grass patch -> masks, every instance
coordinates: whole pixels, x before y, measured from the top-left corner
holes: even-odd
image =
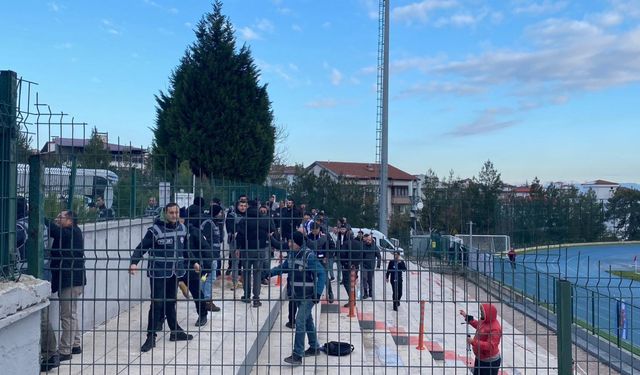
[[[618,277],[626,279],[628,279],[636,281],[640,281],[640,273],[637,273],[634,271],[614,270],[610,271],[606,271],[606,272]]]

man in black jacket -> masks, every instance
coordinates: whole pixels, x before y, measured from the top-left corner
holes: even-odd
[[[239,274],[240,270],[243,266],[240,256],[240,251],[239,251],[236,243],[236,239],[239,223],[245,218],[248,207],[248,201],[246,196],[241,196],[238,202],[236,202],[235,209],[230,208],[226,216],[225,225],[227,236],[227,241],[229,245],[229,268],[227,271],[231,270],[232,282],[231,290],[236,290],[242,286],[239,282]]]
[[[296,230],[301,221],[301,215],[300,211],[296,208],[293,199],[288,198],[286,202],[286,207],[281,207],[279,211],[280,232],[284,241],[291,239],[292,233]]]
[[[201,272],[206,275],[201,276],[205,280],[201,285],[202,292],[206,301],[207,310],[215,312],[221,311],[219,307],[211,300],[212,294],[213,283],[219,275],[216,273],[221,262],[220,256],[221,248],[221,234],[218,226],[214,221],[214,217],[220,214],[221,206],[211,206],[214,207],[210,212],[210,216],[203,221],[202,221],[200,229],[202,234],[205,238],[210,246],[210,249],[202,249],[203,253],[206,251],[210,253],[206,256],[212,260],[212,264],[210,272]]]
[[[325,269],[325,275],[328,271],[328,266],[329,268],[328,260],[333,258],[332,254],[335,249],[335,244],[331,237],[326,235],[321,232],[321,224],[317,222],[313,222],[310,227],[310,232],[306,238],[306,243],[307,247],[315,252],[317,258]],[[329,303],[334,303],[334,296],[331,283],[328,277],[326,278],[327,298]]]
[[[264,270],[264,258],[269,250],[270,236],[274,227],[271,223],[271,219],[267,216],[261,217],[257,207],[253,206],[247,210],[247,215],[237,226],[237,233],[236,244],[240,252],[241,259],[244,263],[243,277],[244,289],[244,294],[240,300],[249,304],[252,290],[253,292],[253,306],[257,307],[261,306],[260,298],[262,275]]]
[[[373,242],[373,238],[368,234],[363,234],[362,267],[362,278],[361,282],[362,294],[362,299],[373,298],[374,296],[374,267],[380,270],[381,264],[381,254],[377,245]]]
[[[355,287],[351,282],[351,271],[354,270],[356,279],[357,279],[361,260],[362,260],[362,242],[353,237],[353,233],[344,226],[339,228],[338,236],[338,240],[336,244],[336,250],[339,255],[342,272],[342,283],[347,294],[347,299],[348,301],[352,286]],[[343,306],[345,307],[349,307],[349,301]]]
[[[187,227],[179,222],[179,206],[175,203],[170,203],[165,206],[162,219],[158,218],[148,230],[132,255],[128,273],[134,275],[138,269],[137,265],[142,259],[145,253],[149,252],[147,275],[151,285],[151,302],[148,315],[147,338],[140,351],[145,353],[155,347],[157,332],[162,330],[165,318],[171,330],[170,341],[181,341],[194,339],[192,335],[188,334],[178,325],[176,313],[177,285],[177,279],[186,275],[187,261],[191,260],[195,271],[200,271],[200,263],[196,262],[198,258],[192,249],[199,249],[202,241],[207,241],[187,232]]]
[[[86,277],[83,234],[77,223],[77,217],[73,211],[66,210],[59,213],[54,222],[44,220],[49,230],[49,235],[53,240],[50,265],[52,277],[52,293],[58,292],[60,307],[61,332],[59,347],[60,361],[70,360],[73,354],[78,354],[82,352],[81,343],[81,334],[77,318],[77,302],[83,292],[86,281]]]
[[[394,254],[394,260],[389,261],[387,270],[386,275],[386,281],[391,283],[392,288],[393,308],[394,311],[397,311],[400,304],[400,300],[402,296],[403,280],[402,273],[407,270],[404,262],[400,258],[400,252],[396,251]]]
[[[198,314],[198,318],[194,325],[198,327],[207,324],[208,306],[209,299],[206,298],[202,289],[200,280],[202,274],[211,274],[213,267],[213,256],[212,247],[199,229],[190,223],[186,224],[189,242],[188,247],[193,255],[188,257],[189,265],[186,274],[182,276],[179,280],[186,284],[190,292]],[[195,264],[199,264],[199,270],[194,269]]]

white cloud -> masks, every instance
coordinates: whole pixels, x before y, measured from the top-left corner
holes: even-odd
[[[293,31],[298,32],[302,32],[302,28],[298,25],[297,24],[293,24],[291,27]]]
[[[186,22],[185,21],[184,26],[191,29],[192,27],[193,29],[193,24],[190,22]]]
[[[379,16],[379,0],[360,0],[360,1],[363,5],[366,11],[368,17],[373,20],[378,20]]]
[[[597,90],[640,81],[640,27],[617,34],[609,33],[585,21],[565,20],[549,20],[529,28],[526,34],[539,48],[530,50],[495,50],[461,60],[445,62],[433,67],[421,66],[424,70],[436,73],[455,76],[473,85],[491,85],[516,84],[516,90],[525,95],[537,94],[557,90],[572,91]]]
[[[460,13],[447,17],[441,17],[433,24],[437,27],[440,27],[450,25],[457,27],[463,27],[468,26],[472,27],[481,21],[488,15],[488,11],[484,10],[477,15],[473,15],[469,13]]]
[[[426,84],[415,84],[408,88],[401,91],[397,97],[398,99],[402,99],[417,96],[429,96],[437,94],[450,94],[458,96],[462,96],[482,93],[486,91],[482,86],[451,82],[431,82]]]
[[[326,29],[331,28],[332,24],[331,22],[327,21],[323,23],[322,26],[322,27]]]
[[[423,1],[409,4],[392,9],[391,16],[394,21],[404,22],[410,24],[415,21],[423,23],[427,22],[432,12],[439,9],[447,9],[457,6],[457,2],[452,0],[425,0]]]
[[[240,33],[242,38],[247,41],[256,40],[257,40],[261,39],[261,36],[251,28],[249,27],[244,27],[238,30]]]
[[[50,10],[54,12],[59,12],[61,10],[61,6],[55,2],[49,2],[48,5]]]
[[[614,12],[607,12],[601,14],[596,17],[596,22],[600,25],[604,27],[610,27],[619,25],[623,22],[624,18],[620,13]]]
[[[306,84],[309,82],[305,82],[298,77],[299,73],[299,69],[297,65],[290,63],[285,65],[279,64],[271,64],[263,60],[256,59],[256,63],[262,73],[274,75],[280,79],[286,82],[290,87],[294,87],[298,86],[302,84]]]
[[[272,32],[276,29],[275,28],[272,22],[267,19],[262,18],[258,21],[256,25],[256,28],[262,31],[268,32]]]
[[[512,120],[504,120],[499,118],[501,115],[508,114],[512,111],[508,109],[497,108],[493,109],[487,109],[481,112],[477,118],[470,123],[462,124],[447,133],[452,136],[461,137],[470,136],[494,132],[517,125],[520,121]]]
[[[331,69],[330,78],[332,85],[336,86],[340,85],[343,79],[343,76],[341,72],[336,68],[333,68]]]
[[[319,109],[324,109],[333,108],[339,105],[339,103],[336,99],[332,98],[322,98],[324,99],[319,99],[307,102],[304,106],[308,108]]]
[[[513,12],[516,14],[525,14],[538,15],[542,14],[555,13],[560,11],[564,9],[568,5],[567,1],[544,0],[540,2],[535,1],[527,2],[516,7]]]
[[[103,30],[110,34],[115,35],[121,35],[122,31],[120,27],[116,25],[111,21],[107,19],[102,19],[101,21]]]
[[[167,12],[171,14],[177,14],[179,13],[179,9],[175,7],[166,7],[161,4],[157,3],[156,1],[150,0],[143,0],[144,3],[152,7],[157,8],[163,11]]]

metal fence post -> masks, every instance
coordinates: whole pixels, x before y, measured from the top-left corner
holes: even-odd
[[[17,72],[8,71],[0,71],[0,278],[4,276],[12,277],[14,269],[15,258],[14,251],[16,244],[16,233],[15,229],[16,217],[17,172],[16,155],[16,143],[18,131],[16,114],[17,110]]]
[[[136,169],[132,167],[130,170],[131,176],[131,184],[130,199],[129,216],[133,218],[134,216],[135,218],[137,214],[136,205],[137,205],[136,198],[137,194],[136,187]]]
[[[595,291],[591,290],[591,318],[592,332],[595,336],[596,330],[596,317],[595,319],[596,310],[595,305],[596,307],[595,298]]]
[[[77,169],[77,158],[75,154],[71,155],[71,165],[71,171],[69,179],[69,187],[68,192],[69,198],[68,196],[67,210],[73,210],[73,201],[75,193],[75,188]]]
[[[39,278],[43,277],[44,254],[43,243],[43,227],[44,207],[43,196],[42,173],[40,155],[31,155],[29,158],[29,215],[27,247],[27,253],[28,273],[33,276]]]
[[[572,313],[572,285],[568,280],[557,280],[557,295],[556,299],[557,309],[557,332],[558,374],[572,374],[572,339],[571,335]]]

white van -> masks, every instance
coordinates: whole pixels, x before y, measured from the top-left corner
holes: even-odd
[[[381,251],[392,252],[398,251],[403,255],[403,249],[399,247],[399,242],[397,239],[391,238],[386,237],[383,233],[377,230],[368,228],[352,228],[352,231],[355,237],[361,230],[364,234],[370,234],[374,239],[374,241]]]
[[[102,196],[105,202],[106,208],[111,208],[114,201],[114,188],[118,181],[118,176],[113,172],[109,170],[99,169],[86,169],[78,168],[76,170],[74,195],[80,196],[84,196],[87,203],[91,202],[98,196]],[[55,194],[65,196],[69,194],[69,182],[71,175],[71,168],[65,167],[56,168],[50,167],[45,167],[43,175],[43,186],[45,195]],[[29,165],[25,164],[17,164],[17,194],[27,197],[29,192]]]

